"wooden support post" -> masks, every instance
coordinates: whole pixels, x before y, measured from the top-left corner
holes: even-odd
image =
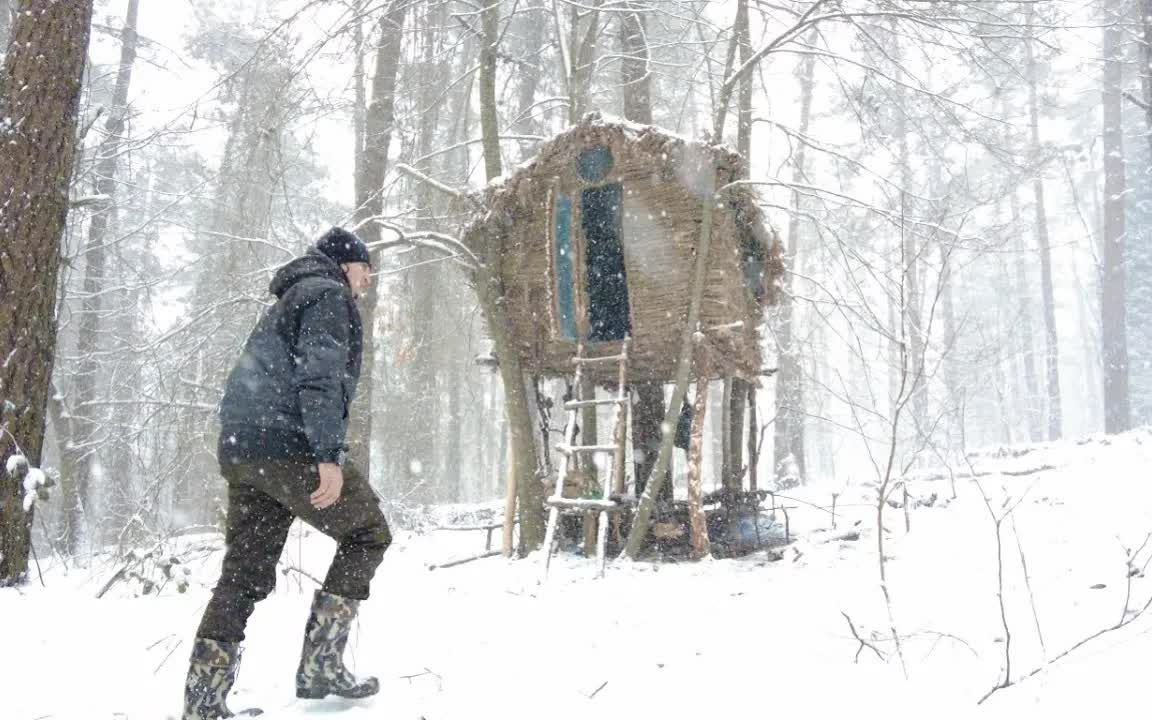
[[[504,520],[502,538],[502,549],[504,557],[512,557],[514,552],[513,533],[516,518],[517,496],[517,474],[515,470],[516,464],[512,456],[512,443],[507,442],[506,483],[506,491]],[[506,424],[505,432],[510,434],[511,431]]]
[[[757,396],[755,383],[749,383],[748,392],[748,421],[747,446],[749,489],[754,492],[758,490],[758,463],[759,455],[758,436],[759,432],[758,425]]]
[[[695,386],[696,390],[694,413],[691,425],[688,459],[688,504],[690,521],[692,554],[697,560],[710,555],[710,546],[703,509],[702,478],[702,437],[707,406],[708,386],[707,373],[700,370],[697,375]]]
[[[726,376],[723,380],[720,414],[721,453],[720,483],[725,490],[730,489],[732,484],[732,476],[736,470],[732,465],[732,453],[733,435],[731,406],[732,402],[733,379]]]
[[[744,422],[748,383],[741,378],[731,378],[731,390],[726,411],[729,416],[729,432],[728,461],[729,473],[726,480],[726,486],[734,492],[740,492],[743,487],[743,438]]]

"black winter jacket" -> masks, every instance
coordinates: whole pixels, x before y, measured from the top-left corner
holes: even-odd
[[[217,455],[221,463],[240,463],[258,459],[295,458],[318,462],[333,462],[344,445],[350,407],[359,377],[363,339],[360,315],[344,273],[336,261],[313,249],[279,269],[268,288],[278,299],[257,324],[227,382],[220,408],[221,428]]]

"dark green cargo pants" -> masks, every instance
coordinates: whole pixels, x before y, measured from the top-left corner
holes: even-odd
[[[276,567],[293,520],[297,517],[339,542],[323,587],[326,592],[352,599],[368,599],[370,583],[392,538],[375,496],[365,478],[351,465],[344,466],[342,493],[336,504],[318,510],[309,503],[309,495],[320,485],[316,464],[287,460],[271,460],[223,466],[220,471],[228,483],[228,507],[226,525],[226,549],[221,576],[203,616],[197,636],[228,642],[240,642],[244,637],[244,629],[256,603],[266,597],[276,586]]]

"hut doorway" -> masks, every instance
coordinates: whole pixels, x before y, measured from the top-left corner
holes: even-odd
[[[580,194],[581,224],[585,240],[586,292],[588,307],[589,340],[596,342],[619,341],[631,334],[631,314],[622,240],[622,187],[619,182],[583,189]]]

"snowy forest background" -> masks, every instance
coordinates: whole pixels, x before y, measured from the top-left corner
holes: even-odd
[[[1120,431],[1152,420],[1152,83],[1149,70],[1152,7],[1132,0],[990,2],[691,0],[285,0],[97,0],[82,99],[82,153],[74,170],[59,286],[58,337],[42,466],[59,469],[61,490],[36,510],[35,545],[65,556],[132,544],[218,523],[225,503],[215,461],[215,410],[227,372],[265,305],[270,274],[334,223],[356,228],[370,240],[413,231],[457,232],[441,198],[395,169],[403,162],[453,187],[473,187],[531,157],[537,144],[591,110],[635,119],[648,106],[652,123],[697,140],[711,132],[730,69],[757,60],[744,91],[732,94],[723,140],[735,146],[745,127],[753,181],[787,251],[786,301],[766,321],[766,348],[777,373],[761,382],[759,487],[803,483],[830,488],[877,480],[891,447],[901,468],[958,464],[964,448]],[[399,518],[428,504],[489,501],[503,495],[507,442],[499,377],[473,360],[489,352],[474,295],[452,264],[420,249],[383,255],[374,315],[375,350],[367,396],[373,418],[371,480]],[[709,412],[706,483],[718,482],[719,412]],[[481,132],[483,112],[496,112],[499,154]],[[0,53],[11,26],[12,0],[0,0]]]

